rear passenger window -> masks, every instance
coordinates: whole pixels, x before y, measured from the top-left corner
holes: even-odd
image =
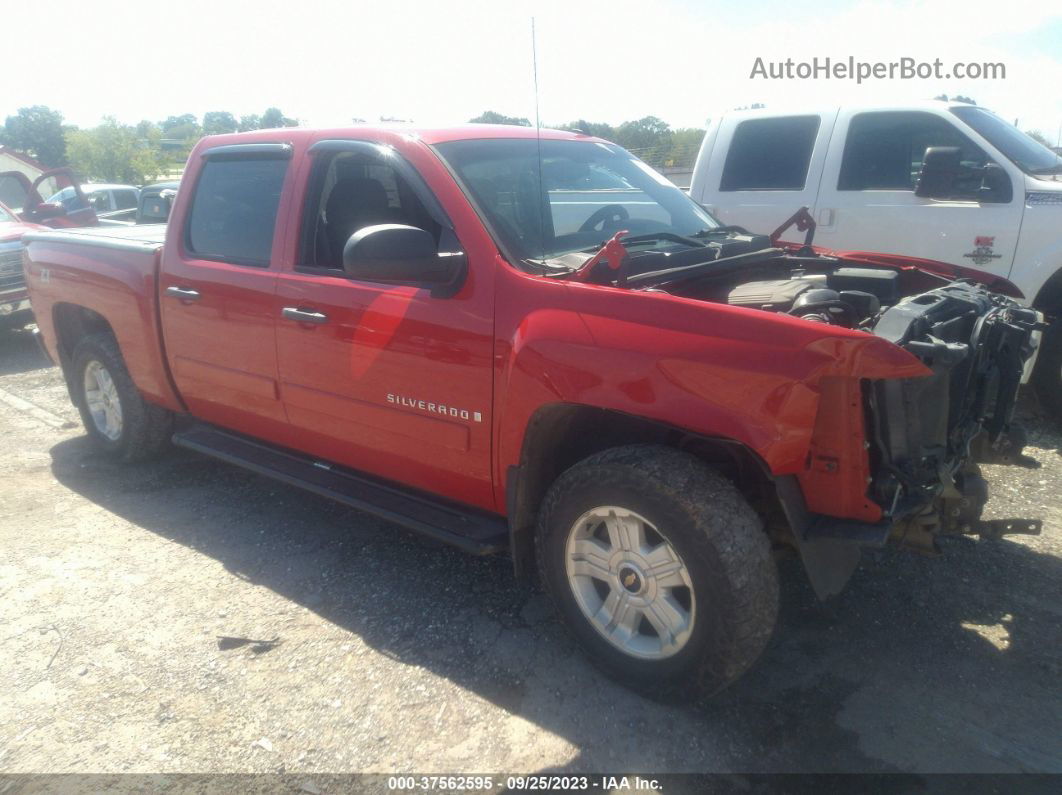
[[[804,190],[811,157],[820,122],[819,116],[813,116],[753,119],[740,122],[735,130],[726,159],[720,185],[720,191],[761,190]]]
[[[187,228],[186,244],[190,251],[202,258],[255,266],[268,266],[281,191],[288,163],[288,159],[245,157],[230,159],[208,159],[197,183]]]
[[[113,193],[115,204],[115,210],[121,210],[135,208],[137,205],[137,197],[135,192],[130,190],[117,190]]]

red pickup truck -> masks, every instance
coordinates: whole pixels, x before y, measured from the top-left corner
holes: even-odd
[[[937,534],[976,530],[986,494],[976,460],[1015,458],[1023,443],[1009,424],[1016,393],[1035,353],[1039,317],[999,292],[1015,292],[1005,281],[935,263],[861,253],[830,253],[722,225],[642,162],[612,143],[575,133],[475,125],[453,129],[290,129],[205,138],[193,151],[168,226],[29,233],[26,263],[30,290],[45,348],[61,366],[89,434],[101,449],[130,462],[173,442],[363,509],[479,554],[509,550],[519,573],[534,565],[575,636],[599,664],[628,683],[647,690],[720,689],[753,663],[772,633],[779,599],[773,550],[794,549],[820,595],[839,592],[865,547],[893,541],[927,550]]]

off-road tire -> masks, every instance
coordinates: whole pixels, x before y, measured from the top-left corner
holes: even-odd
[[[1062,419],[1062,317],[1055,317],[1043,334],[1041,345],[1032,379],[1032,383],[1042,406],[1056,417]]]
[[[691,455],[665,446],[641,444],[611,449],[585,459],[564,472],[550,488],[541,509],[536,533],[537,553],[541,581],[573,635],[595,663],[618,681],[650,695],[667,698],[697,690],[704,696],[718,692],[739,677],[758,658],[770,639],[778,613],[778,575],[761,520],[731,482]],[[674,656],[646,661],[622,652],[605,639],[584,615],[575,598],[566,571],[566,541],[574,523],[587,511],[607,504],[636,512],[654,525],[678,553],[689,571],[698,608],[688,642]]]
[[[172,412],[144,400],[129,374],[116,339],[109,333],[96,333],[83,338],[74,350],[68,376],[72,394],[89,437],[95,447],[105,455],[124,462],[134,462],[154,457],[168,447],[172,434],[173,416]],[[92,362],[98,362],[110,375],[116,388],[121,409],[122,423],[121,434],[115,439],[110,439],[97,428],[88,408],[85,391],[85,372]]]

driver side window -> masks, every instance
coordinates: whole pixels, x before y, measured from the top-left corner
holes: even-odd
[[[343,271],[343,251],[349,236],[366,227],[382,224],[402,224],[428,230],[438,242],[440,229],[401,175],[387,162],[356,152],[338,152],[321,155],[315,165],[305,210],[300,269]]]
[[[984,167],[989,160],[983,151],[945,120],[927,112],[871,112],[855,115],[849,124],[837,189],[841,191],[876,190],[914,191],[927,147],[959,147],[962,167],[970,174],[964,181],[956,182],[958,193],[975,195],[980,186],[981,177],[973,172]]]

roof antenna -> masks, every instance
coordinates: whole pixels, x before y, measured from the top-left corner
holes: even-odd
[[[535,118],[538,170],[538,208],[540,232],[540,241],[543,266],[546,260],[544,214],[543,199],[548,204],[548,194],[544,193],[543,184],[543,172],[541,138],[541,128],[539,112],[539,97],[537,73],[537,49],[535,25],[535,18],[531,17],[532,54],[533,58],[533,73],[535,104]]]

